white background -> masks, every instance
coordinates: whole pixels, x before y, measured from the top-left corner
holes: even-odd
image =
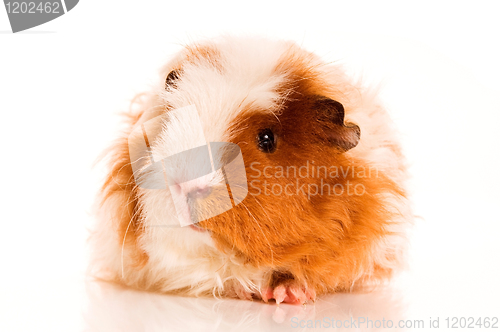
[[[423,319],[427,328],[430,318],[440,317],[440,328],[444,330],[446,317],[500,317],[499,213],[500,161],[499,155],[500,127],[500,64],[498,5],[494,2],[393,2],[307,1],[192,2],[170,1],[86,1],[81,1],[71,12],[53,21],[19,34],[11,34],[6,12],[0,7],[0,137],[1,143],[0,314],[0,331],[137,331],[294,330],[291,318],[310,319],[364,317],[371,319]],[[89,210],[102,177],[102,167],[91,167],[99,154],[117,134],[119,126],[118,112],[126,108],[130,99],[156,79],[158,68],[185,43],[223,33],[266,35],[271,37],[292,39],[330,61],[340,61],[356,76],[363,75],[369,84],[381,84],[381,97],[399,128],[412,175],[410,186],[415,213],[418,217],[412,238],[411,269],[393,282],[395,287],[368,294],[344,294],[322,297],[315,305],[304,308],[285,305],[279,307],[243,301],[181,298],[123,290],[106,285],[84,282],[87,252],[85,243],[92,220]]]

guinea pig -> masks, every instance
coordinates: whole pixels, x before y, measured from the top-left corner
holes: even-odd
[[[348,78],[341,66],[326,62],[292,42],[253,38],[223,37],[187,46],[161,69],[158,83],[149,92],[138,95],[126,116],[127,129],[108,151],[109,171],[98,197],[96,224],[91,235],[93,251],[91,273],[100,278],[144,290],[193,296],[219,296],[297,304],[313,301],[321,294],[364,289],[386,282],[405,263],[406,231],[412,220],[405,185],[407,175],[404,157],[388,114],[377,100],[377,94]],[[232,186],[224,169],[233,160],[240,161],[238,185]],[[211,166],[211,171],[176,177],[181,173]],[[213,151],[216,141],[232,149],[221,148],[215,158]],[[188,158],[185,151],[200,151]],[[212,149],[212,157],[205,152]]]

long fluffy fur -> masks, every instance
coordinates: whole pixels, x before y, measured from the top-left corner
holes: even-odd
[[[128,129],[112,148],[109,155],[110,171],[98,199],[97,222],[92,236],[93,256],[92,273],[102,278],[142,289],[199,296],[212,294],[247,298],[249,293],[260,295],[263,288],[292,283],[322,293],[349,290],[354,287],[375,284],[387,279],[404,263],[405,231],[411,220],[404,184],[406,176],[404,160],[388,115],[374,95],[347,78],[339,66],[324,63],[316,56],[289,42],[259,39],[227,37],[189,46],[162,69],[159,82],[150,92],[138,97],[128,115]],[[168,190],[147,190],[136,186],[131,168],[127,138],[131,131],[145,122],[147,111],[155,110],[161,112],[194,104],[199,113],[206,141],[233,142],[241,147],[247,171],[254,172],[249,163],[262,171],[264,166],[289,165],[301,166],[312,159],[319,165],[335,165],[346,169],[350,166],[376,169],[378,176],[362,177],[349,175],[337,181],[351,181],[366,188],[366,194],[358,196],[341,195],[309,197],[300,194],[292,197],[256,195],[249,194],[243,202],[228,212],[198,223],[209,232],[197,232],[188,227],[176,228],[154,227],[162,220],[172,219],[175,209],[167,204],[169,194]],[[323,96],[339,101],[344,105],[347,121],[355,123],[361,128],[361,140],[355,148],[343,153],[333,147],[310,141],[311,136],[320,136],[306,101],[315,96]],[[159,156],[189,149],[193,133],[189,134],[190,119],[174,119],[167,123],[150,144],[153,154]],[[292,143],[281,145],[283,151],[270,157],[254,148],[255,130],[273,120],[279,123]],[[164,88],[165,77],[174,69],[182,74],[174,86]],[[286,186],[290,179],[272,178],[272,184]],[[307,184],[317,184],[317,177],[300,180]]]

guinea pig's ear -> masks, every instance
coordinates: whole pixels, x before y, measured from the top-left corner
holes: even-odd
[[[318,97],[315,102],[315,108],[318,112],[319,116],[319,121],[321,124],[326,135],[327,140],[332,144],[339,147],[342,151],[347,151],[357,146],[360,139],[361,131],[358,125],[349,122],[344,123],[345,112],[342,104],[332,99],[325,97]]]
[[[176,86],[176,81],[179,79],[180,75],[180,70],[176,69],[173,69],[167,76],[165,82],[165,89],[167,89],[170,87],[175,88]]]

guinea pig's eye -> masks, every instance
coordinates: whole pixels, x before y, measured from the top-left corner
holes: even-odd
[[[275,151],[276,147],[276,136],[271,129],[265,129],[260,131],[257,137],[257,141],[259,149],[264,152],[267,153],[271,153]]]
[[[176,86],[176,82],[175,81],[179,79],[179,71],[177,70],[172,70],[167,76],[165,82],[165,89],[166,89],[170,86],[174,87]]]

